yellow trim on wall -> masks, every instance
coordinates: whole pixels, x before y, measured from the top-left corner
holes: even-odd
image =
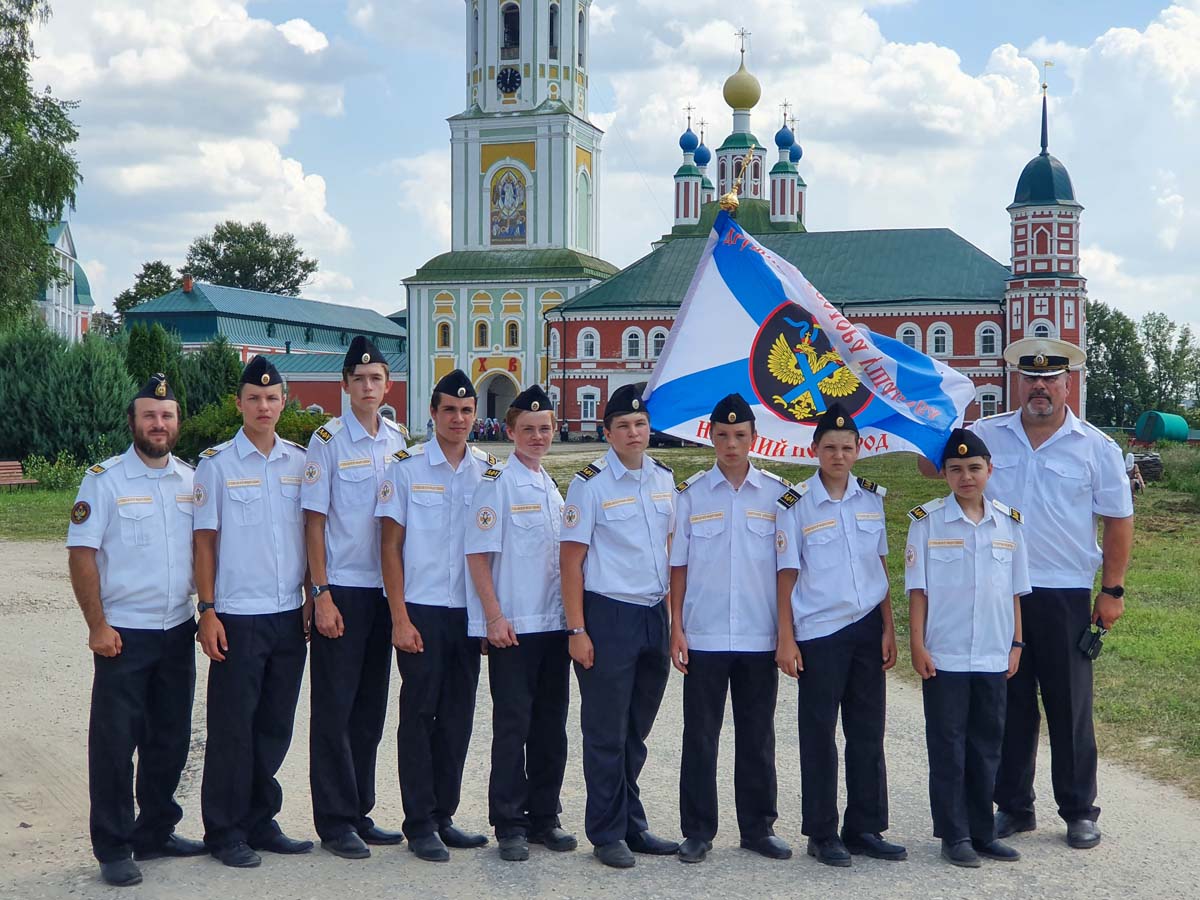
[[[592,171],[592,152],[584,148],[577,146],[575,155],[576,171],[582,166],[590,175]]]
[[[516,142],[492,144],[482,144],[480,150],[480,173],[484,174],[495,164],[506,159],[512,159],[521,162],[531,171],[536,170],[536,150],[534,142]]]
[[[452,356],[439,356],[434,359],[435,370],[434,373],[434,382],[440,381],[440,379],[454,370],[455,366],[455,358]]]
[[[502,304],[501,315],[520,314],[523,309],[524,297],[521,293],[514,291],[509,291],[504,294],[502,298]]]
[[[553,308],[563,302],[564,298],[562,294],[555,290],[547,290],[542,293],[540,297],[540,312],[544,313],[549,309]]]
[[[435,296],[434,301],[434,315],[453,319],[455,316],[455,308],[456,300],[454,296],[448,292],[442,291]]]

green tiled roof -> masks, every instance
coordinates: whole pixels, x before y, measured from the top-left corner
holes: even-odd
[[[770,222],[770,203],[764,200],[741,199],[737,217],[739,224],[754,235],[805,231],[804,226],[797,221],[793,222],[774,223]],[[689,236],[707,237],[720,210],[718,201],[713,201],[704,205],[699,223],[695,225],[684,225],[674,226],[669,234],[664,236],[663,240]]]
[[[698,168],[692,164],[684,163],[686,164],[681,165],[674,175],[674,178],[689,177],[700,177],[701,174]]]
[[[340,375],[344,361],[344,352],[340,353],[296,353],[271,355],[270,360],[283,375],[307,374],[336,374]],[[384,356],[391,371],[393,379],[405,373],[407,365],[407,354],[403,354],[384,352]]]
[[[826,298],[838,305],[904,303],[936,301],[1000,303],[1010,270],[949,229],[887,230],[775,234],[755,233],[763,244],[796,266]],[[556,309],[565,314],[626,309],[674,309],[681,304],[706,244],[707,236],[673,238],[610,279],[566,301]]]
[[[83,268],[77,263],[74,264],[74,301],[75,305],[86,307],[91,307],[95,305],[91,295],[89,282]]]
[[[55,245],[67,225],[65,221],[48,223],[46,227],[47,233],[47,241],[51,246]]]
[[[530,250],[526,249],[495,249],[484,251],[452,251],[433,258],[420,267],[415,274],[404,280],[404,284],[419,283],[446,283],[464,281],[483,281],[494,282],[567,279],[605,279],[619,270],[604,260],[571,250],[563,249]]]
[[[765,146],[751,133],[745,132],[734,132],[727,137],[716,152],[733,149],[761,149],[765,150]]]

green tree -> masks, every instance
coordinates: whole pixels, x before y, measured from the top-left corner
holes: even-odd
[[[153,373],[165,374],[180,405],[181,415],[187,415],[187,385],[182,375],[182,350],[178,336],[173,332],[167,332],[158,322],[150,327],[140,323],[129,332],[126,353],[126,367],[129,374],[137,385],[143,385]]]
[[[38,93],[30,82],[29,65],[34,56],[30,29],[50,17],[48,0],[0,0],[0,237],[0,323],[11,323],[26,317],[38,292],[48,283],[60,283],[62,278],[46,238],[47,223],[59,223],[65,210],[74,206],[75,193],[81,177],[72,146],[79,135],[69,116],[76,103],[55,99],[48,90]]]
[[[305,257],[294,236],[289,233],[274,234],[261,222],[244,223],[227,221],[217,225],[211,235],[198,238],[189,246],[183,271],[189,272],[198,280],[226,286],[296,296],[318,268],[317,260]]]
[[[120,325],[113,314],[101,311],[93,314],[90,319],[89,324],[89,332],[104,338],[111,338],[115,336],[120,329]]]
[[[219,336],[196,352],[183,355],[180,366],[183,381],[186,386],[189,405],[196,415],[211,404],[216,403],[236,391],[240,380],[242,366],[237,353],[229,344],[225,336]]]
[[[156,298],[171,291],[176,285],[177,280],[170,266],[161,260],[143,263],[141,271],[135,277],[134,285],[118,294],[113,301],[116,314],[122,321],[129,310],[140,303]]]
[[[1086,308],[1088,339],[1086,368],[1087,378],[1087,413],[1089,421],[1097,425],[1131,427],[1148,401],[1150,392],[1146,357],[1136,323],[1126,315],[1101,301],[1088,300]]]
[[[1149,389],[1148,402],[1155,409],[1170,412],[1178,412],[1184,400],[1192,398],[1195,385],[1200,375],[1200,351],[1188,325],[1180,327],[1163,313],[1147,313],[1139,322],[1139,331],[1145,351],[1148,368]]]
[[[197,460],[202,450],[231,439],[242,425],[241,415],[237,408],[234,394],[229,394],[218,403],[207,406],[199,413],[184,421],[176,451],[181,458],[191,461]],[[300,409],[297,401],[291,401],[285,406],[275,430],[280,437],[307,446],[313,432],[328,420],[328,415],[307,412]]]

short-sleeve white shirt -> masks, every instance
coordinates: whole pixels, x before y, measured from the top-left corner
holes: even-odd
[[[402,556],[404,569],[404,602],[447,608],[465,608],[467,579],[464,543],[467,517],[482,474],[495,460],[476,447],[469,447],[457,467],[451,466],[435,437],[426,442],[392,456],[379,489],[375,512],[376,517],[386,516],[405,528]]]
[[[841,501],[831,499],[818,474],[791,491],[800,497],[789,509],[781,497],[776,541],[777,569],[798,569],[798,576],[791,600],[796,641],[806,641],[828,636],[860,620],[887,598],[888,576],[880,558],[888,553],[882,494],[864,489],[852,474]]]
[[[910,516],[922,514],[910,524],[905,554],[905,590],[924,589],[929,600],[924,639],[937,670],[991,673],[1006,671],[1015,628],[1013,597],[1031,592],[1022,526],[1009,515],[1007,507],[997,501],[988,501],[983,518],[977,525],[964,515],[954,495],[918,507]]]
[[[736,491],[716,465],[681,484],[676,497],[676,522],[670,558],[672,567],[687,566],[686,588],[682,606],[682,626],[690,649],[701,651],[752,652],[772,651],[776,648],[777,624],[775,541],[778,496],[788,487],[780,479],[751,465],[745,481]]]
[[[380,559],[380,522],[374,515],[379,484],[389,456],[407,446],[399,426],[383,416],[377,416],[377,433],[371,437],[353,413],[331,420],[313,433],[307,452],[301,494],[302,508],[325,515],[326,576],[329,583],[346,587],[381,588],[383,584]]]
[[[303,584],[307,563],[300,494],[305,454],[304,448],[277,437],[268,455],[264,456],[240,429],[231,441],[203,452],[195,474],[194,529],[217,531],[216,581],[214,598],[217,614],[256,615],[285,612],[299,608],[303,602]]]
[[[503,613],[518,634],[558,631],[565,629],[565,615],[562,603],[559,555],[559,538],[564,502],[553,479],[542,467],[533,472],[513,454],[502,469],[489,469],[475,492],[471,512],[466,526],[465,553],[489,553],[494,587]],[[481,637],[486,635],[487,627],[482,604],[472,582],[468,576],[468,635]]]
[[[164,468],[147,467],[131,444],[126,452],[89,468],[81,484],[68,529],[66,546],[94,548],[100,577],[100,598],[106,621],[112,627],[159,630],[171,629],[192,617],[193,572],[192,563],[193,470],[172,455]]]
[[[986,489],[987,496],[1019,509],[1024,517],[1031,584],[1048,588],[1090,588],[1103,556],[1097,541],[1097,516],[1123,518],[1133,515],[1132,497],[1119,446],[1095,427],[1079,419],[1069,408],[1063,426],[1034,451],[1016,411],[978,420],[969,427],[987,443],[995,467]]]
[[[636,605],[652,606],[662,601],[669,589],[668,540],[674,528],[674,485],[670,470],[647,455],[640,470],[632,471],[626,469],[612,449],[576,475],[568,487],[561,540],[589,545],[584,564],[584,590]]]

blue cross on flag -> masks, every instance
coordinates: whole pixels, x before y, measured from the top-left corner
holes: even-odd
[[[951,430],[962,422],[964,412],[975,395],[968,377],[899,341],[851,323],[807,281],[799,270],[758,243],[724,210],[719,215],[645,395],[654,428],[688,440],[710,443],[708,418],[716,402],[729,393],[741,393],[755,412],[758,438],[751,453],[761,458],[816,463],[810,447],[817,419],[835,398],[852,410],[862,439],[862,457],[897,451],[916,451],[937,462]]]

